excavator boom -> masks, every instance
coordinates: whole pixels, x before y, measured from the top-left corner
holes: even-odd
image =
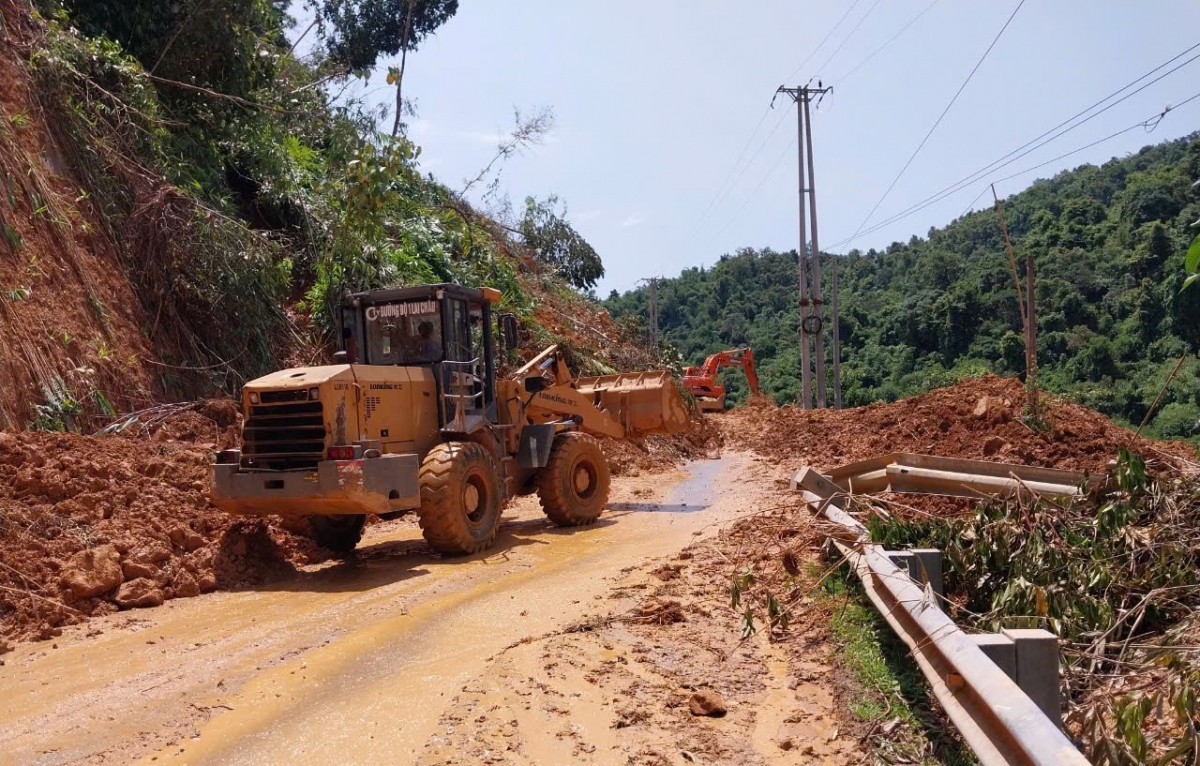
[[[724,411],[726,389],[716,378],[723,367],[734,366],[742,369],[746,377],[752,395],[760,395],[759,380],[757,374],[755,357],[752,349],[747,347],[718,352],[710,355],[701,367],[687,367],[682,383],[697,399],[702,410],[711,411]]]

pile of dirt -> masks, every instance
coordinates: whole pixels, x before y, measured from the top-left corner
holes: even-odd
[[[715,457],[722,444],[721,430],[710,420],[696,413],[691,416],[687,429],[677,434],[665,435],[653,435],[638,441],[605,439],[601,443],[613,475],[620,476],[659,472],[672,469],[687,461]]]
[[[1045,426],[1034,428],[1024,422],[1025,392],[1019,379],[990,376],[967,380],[910,399],[843,410],[803,410],[794,406],[776,408],[759,401],[727,414],[726,437],[773,460],[796,468],[809,464],[821,470],[891,452],[921,453],[1076,470],[1102,470],[1123,446],[1149,459],[1162,460],[1169,464],[1195,460],[1196,449],[1187,443],[1151,441],[1140,437],[1087,407],[1044,395],[1042,418]]]
[[[165,600],[260,581],[298,564],[323,559],[323,552],[306,538],[291,534],[274,522],[238,521],[218,511],[208,500],[209,454],[214,445],[223,445],[229,432],[226,403],[193,408],[158,424],[148,438],[92,437],[64,433],[0,432],[0,641],[56,636],[61,626],[122,609],[158,605]]]

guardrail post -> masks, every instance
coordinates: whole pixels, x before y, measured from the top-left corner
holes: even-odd
[[[943,555],[941,551],[936,549],[913,549],[911,552],[914,558],[910,566],[917,568],[912,577],[920,582],[931,584],[934,592],[940,600],[944,597],[943,582]]]
[[[982,634],[973,634],[969,636],[973,643],[1014,682],[1018,682],[1017,671],[1016,644],[1012,639],[1001,633],[986,633]]]
[[[885,551],[887,556],[900,569],[905,570],[914,581],[923,585],[929,583],[939,600],[943,597],[942,552],[936,549],[916,549],[907,551]]]
[[[1015,643],[1016,679],[1019,687],[1032,699],[1051,721],[1061,728],[1061,699],[1059,683],[1059,664],[1058,639],[1054,634],[1042,629],[1004,629],[1003,634]]]
[[[914,558],[912,552],[908,551],[885,551],[885,554],[898,568],[907,572],[912,579],[919,581],[919,577],[914,574]]]

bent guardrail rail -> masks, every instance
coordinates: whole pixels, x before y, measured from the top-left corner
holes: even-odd
[[[871,543],[866,527],[845,511],[846,490],[807,466],[794,476],[791,488],[800,492],[813,511],[838,526],[830,537],[858,576],[871,602],[911,651],[941,705],[984,766],[1087,766],[1088,762],[1058,726],[1057,654],[1053,654],[1054,670],[1052,698],[1035,701],[1020,686],[941,610],[931,586],[919,587],[907,569],[900,569],[881,545]],[[1022,664],[1018,651],[1015,665]],[[1055,719],[1048,716],[1047,706]]]

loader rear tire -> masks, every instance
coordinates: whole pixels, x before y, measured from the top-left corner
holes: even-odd
[[[420,527],[428,544],[437,552],[449,555],[468,555],[484,550],[492,544],[496,535],[503,503],[503,491],[494,459],[485,448],[475,443],[449,442],[434,446],[424,458],[420,470],[421,507],[418,514]]]
[[[315,515],[309,517],[309,526],[314,541],[322,547],[335,553],[345,555],[353,551],[361,538],[366,519],[364,514],[354,515]]]
[[[608,462],[595,438],[583,433],[569,432],[556,435],[548,464],[537,474],[537,491],[544,512],[556,525],[570,527],[587,525],[596,521],[607,504],[611,480]]]

